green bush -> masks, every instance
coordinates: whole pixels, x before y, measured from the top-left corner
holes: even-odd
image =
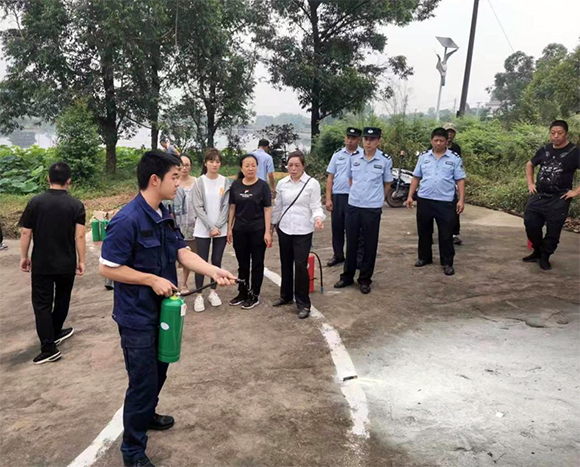
[[[59,157],[70,165],[72,178],[76,183],[89,184],[94,182],[94,177],[98,170],[102,166],[99,162],[100,140],[97,127],[85,101],[77,101],[61,114],[57,120],[57,133],[58,141],[57,152]]]

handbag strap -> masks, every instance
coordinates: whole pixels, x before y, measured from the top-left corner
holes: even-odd
[[[284,216],[288,211],[295,203],[298,199],[306,187],[306,186],[308,183],[312,178],[311,176],[310,178],[308,178],[304,185],[298,194],[292,202],[286,209],[281,216],[278,222],[278,226]]]

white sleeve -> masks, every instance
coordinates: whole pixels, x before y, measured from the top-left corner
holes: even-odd
[[[121,265],[107,260],[101,257],[99,259],[99,263],[104,265],[108,267],[115,268],[120,267]]]

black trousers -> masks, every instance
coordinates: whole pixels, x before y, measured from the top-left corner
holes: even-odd
[[[257,297],[260,293],[264,275],[264,262],[266,247],[264,240],[265,229],[251,232],[240,231],[233,229],[233,244],[238,264],[238,277],[246,282],[245,284],[239,283],[238,288],[240,295],[245,296],[250,291]]]
[[[213,244],[211,255],[211,264],[220,268],[224,252],[226,246],[227,238],[223,237],[206,238],[198,237],[195,238],[196,242],[197,254],[206,261],[208,261],[210,256],[210,246]],[[195,273],[195,285],[197,289],[203,286],[205,275]],[[218,285],[210,287],[215,290]]]
[[[343,272],[340,279],[349,282],[353,281],[357,266],[357,254],[359,247],[359,237],[364,237],[363,254],[358,281],[362,285],[371,285],[376,260],[381,216],[382,212],[382,208],[360,208],[348,204],[346,220],[346,230],[347,254]]]
[[[37,274],[33,273],[31,277],[32,289],[32,303],[35,315],[36,327],[37,332],[41,345],[41,351],[46,352],[51,352],[56,350],[56,346],[54,343],[55,338],[61,330],[68,314],[71,295],[75,277],[75,273],[69,274]]]
[[[121,450],[125,461],[135,461],[144,457],[148,438],[146,433],[150,423],[153,418],[158,401],[158,397],[166,379],[169,363],[160,362],[157,357],[158,329],[140,330],[118,326],[129,383],[124,402],[123,420],[124,428]]]
[[[570,200],[562,200],[559,195],[536,194],[531,196],[524,213],[524,222],[528,238],[533,245],[534,249],[543,253],[550,255],[554,253],[558,245],[562,229],[568,214],[570,204]],[[546,224],[546,234],[544,237],[542,229]]]
[[[348,194],[333,194],[332,197],[333,207],[331,219],[333,252],[334,258],[343,261],[345,260],[344,248],[345,244],[346,222],[346,215],[348,204]],[[357,269],[359,269],[362,262],[364,247],[364,237],[361,231],[357,253]]]
[[[418,252],[419,259],[428,262],[432,262],[433,226],[433,221],[437,222],[439,244],[440,260],[441,265],[448,265],[452,266],[455,252],[453,242],[453,233],[456,221],[456,203],[452,201],[449,202],[433,200],[424,198],[417,198],[417,226],[419,239]]]
[[[301,235],[287,235],[278,228],[277,231],[279,238],[279,242],[282,278],[280,292],[280,298],[286,301],[291,301],[294,297],[298,308],[310,309],[311,303],[309,296],[309,291],[308,258],[312,241],[312,233]]]

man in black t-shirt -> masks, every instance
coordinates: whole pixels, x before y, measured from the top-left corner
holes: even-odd
[[[85,269],[85,224],[86,218],[84,205],[78,200],[70,196],[67,191],[71,181],[71,170],[67,163],[57,162],[50,167],[48,179],[50,187],[45,193],[33,197],[28,203],[20,221],[22,229],[20,242],[21,252],[20,269],[25,272],[31,272],[32,294],[32,303],[35,314],[37,332],[41,343],[41,352],[32,362],[39,364],[58,360],[62,356],[56,345],[73,335],[74,328],[63,328],[68,312],[75,274],[82,275]],[[32,258],[27,257],[32,237],[34,240]]]
[[[555,252],[567,216],[571,199],[580,194],[580,186],[572,190],[574,174],[580,167],[580,152],[578,147],[568,141],[568,123],[562,120],[555,120],[550,127],[550,137],[551,143],[539,149],[531,160],[526,163],[526,175],[531,196],[524,214],[524,221],[527,235],[534,248],[534,252],[522,260],[526,262],[534,262],[539,261],[540,267],[544,270],[552,269],[548,258]],[[540,166],[535,185],[533,180],[534,170],[536,166]],[[547,229],[545,237],[542,231],[544,224]]]

